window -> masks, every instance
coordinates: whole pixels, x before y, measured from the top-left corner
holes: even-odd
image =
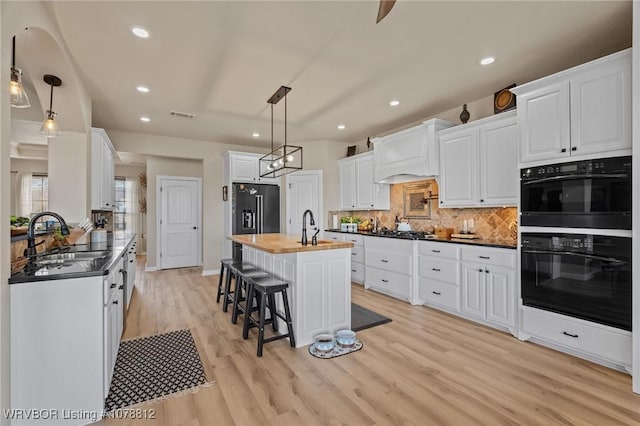
[[[44,211],[48,211],[48,175],[38,175],[34,174],[31,179],[31,214],[39,213]]]
[[[121,232],[125,231],[126,227],[126,216],[127,210],[126,205],[126,192],[125,177],[115,177],[115,202],[113,218],[114,219],[113,230],[115,232]]]

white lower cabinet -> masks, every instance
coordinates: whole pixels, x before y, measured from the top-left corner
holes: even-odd
[[[370,288],[404,300],[411,300],[413,277],[412,278],[413,241],[376,237],[364,237],[365,257],[365,288]]]
[[[332,241],[344,241],[351,242],[355,245],[352,249],[351,264],[351,281],[359,284],[363,284],[365,280],[365,269],[364,260],[365,256],[364,249],[364,236],[359,234],[351,233],[329,232],[325,232],[325,238]]]
[[[109,388],[122,330],[123,318],[122,300],[124,296],[122,285],[122,259],[112,267],[110,275],[12,284],[9,287],[11,302],[11,409],[42,409],[72,412],[101,413]],[[61,416],[57,418],[19,419],[12,420],[12,425],[39,424],[51,426],[86,424],[90,422]]]
[[[485,320],[502,325],[511,329],[515,328],[515,273],[513,269],[462,262],[462,296],[461,311]]]
[[[631,371],[632,357],[632,336],[631,332],[614,328],[607,326],[530,307],[523,305],[521,329],[519,339],[525,340],[536,338],[558,349],[616,368]]]

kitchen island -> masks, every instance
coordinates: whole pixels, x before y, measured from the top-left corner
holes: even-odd
[[[351,329],[351,249],[354,243],[319,240],[317,245],[302,246],[299,237],[285,234],[254,234],[252,235],[234,235],[228,238],[242,246],[243,261],[253,264],[287,281],[291,287],[288,293],[296,343],[298,347],[312,343],[315,335],[323,333],[332,333],[341,329]],[[281,309],[279,300],[277,310]],[[281,329],[286,329],[283,323]]]

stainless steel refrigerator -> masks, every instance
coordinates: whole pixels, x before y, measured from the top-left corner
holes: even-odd
[[[275,185],[255,184],[232,183],[232,234],[236,235],[243,234],[280,233],[280,187]],[[233,245],[233,258],[238,261],[242,261],[242,245],[234,242]]]

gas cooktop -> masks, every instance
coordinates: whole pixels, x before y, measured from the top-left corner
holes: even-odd
[[[378,236],[384,237],[388,237],[405,239],[414,240],[418,240],[435,239],[436,237],[433,233],[429,232],[417,231],[406,231],[386,230],[382,230],[377,233]]]

